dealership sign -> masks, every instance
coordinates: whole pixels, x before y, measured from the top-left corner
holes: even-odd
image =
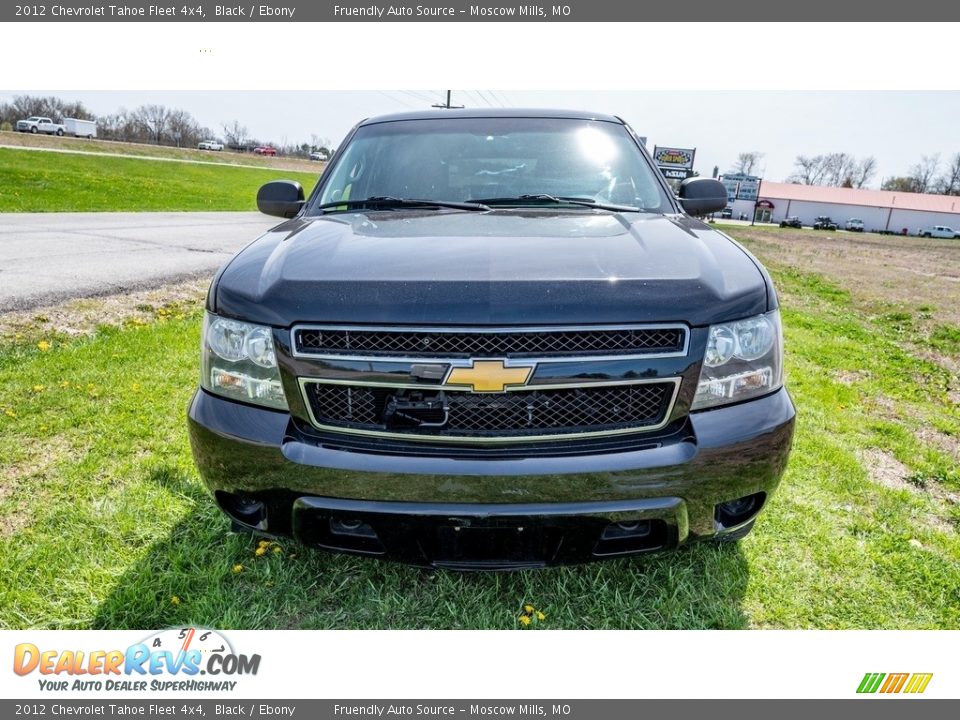
[[[690,149],[654,146],[653,159],[665,177],[669,179],[683,179],[692,176],[695,153],[695,149]]]
[[[757,201],[760,183],[760,177],[737,173],[730,173],[720,177],[721,181],[726,187],[728,195],[728,203],[737,200]]]

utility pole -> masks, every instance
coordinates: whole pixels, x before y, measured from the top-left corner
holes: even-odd
[[[465,106],[462,105],[458,106],[453,106],[451,103],[451,90],[446,90],[446,102],[432,105],[432,107],[436,108],[445,109],[461,109]]]

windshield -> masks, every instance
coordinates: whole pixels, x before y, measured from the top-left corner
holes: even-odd
[[[575,198],[634,207],[653,212],[673,212],[672,208],[653,171],[625,127],[611,122],[547,118],[440,118],[381,123],[360,127],[347,146],[336,156],[334,169],[310,208],[313,213],[321,205],[342,201],[381,197],[465,202],[497,199],[501,207],[516,198],[516,205],[556,205],[555,198]]]

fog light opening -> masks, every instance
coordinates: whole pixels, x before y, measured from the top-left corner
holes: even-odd
[[[599,557],[630,554],[657,549],[665,545],[666,539],[666,525],[660,521],[639,520],[608,523],[604,528],[592,554]]]
[[[218,490],[215,494],[216,501],[224,512],[235,522],[245,527],[263,531],[267,529],[267,515],[264,503],[250,497]]]
[[[330,532],[335,535],[349,536],[376,539],[377,534],[370,525],[357,518],[340,518],[332,517],[330,520]]]
[[[721,530],[735,527],[746,523],[757,515],[765,502],[766,493],[759,492],[715,505],[715,521]]]

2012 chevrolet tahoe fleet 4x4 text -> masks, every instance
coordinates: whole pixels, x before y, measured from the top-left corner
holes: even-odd
[[[693,217],[723,209],[727,191],[714,179],[687,179],[675,196],[629,127],[618,118],[577,112],[460,110],[396,115],[366,120],[352,130],[306,201],[298,183],[270,182],[257,195],[261,211],[289,218],[238,253],[211,282],[203,331],[201,385],[189,408],[190,440],[202,476],[233,525],[271,535],[291,535],[314,547],[438,567],[491,569],[575,562],[669,548],[697,539],[734,540],[745,535],[777,486],[790,452],[795,411],[783,383],[782,335],[776,294],[766,271],[743,247]]]

